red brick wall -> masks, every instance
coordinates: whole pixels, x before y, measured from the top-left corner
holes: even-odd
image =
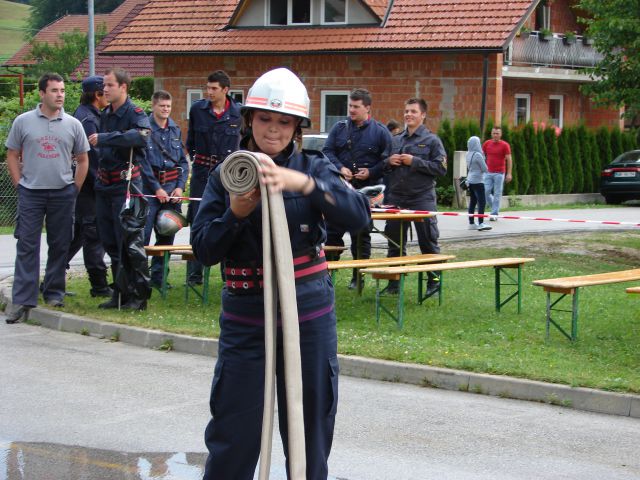
[[[598,109],[593,106],[589,99],[583,96],[579,91],[579,84],[566,82],[537,81],[510,79],[504,79],[503,107],[505,116],[512,125],[515,118],[515,94],[531,94],[531,121],[548,122],[549,95],[563,95],[563,114],[565,126],[574,125],[584,120],[587,126],[594,127],[605,125],[613,127],[615,125],[621,126],[619,112],[609,109]]]
[[[581,32],[583,27],[577,21],[576,11],[573,7],[576,3],[576,1],[570,0],[554,0],[551,6],[551,31],[558,33],[562,33],[569,31]]]
[[[308,90],[311,101],[312,133],[320,130],[321,90],[350,90],[356,87],[367,87],[373,94],[373,117],[384,123],[393,118],[401,122],[404,102],[409,97],[420,96],[426,100],[429,106],[427,125],[436,131],[442,118],[480,118],[482,86],[482,56],[477,54],[420,54],[390,55],[384,54],[328,55],[206,57],[202,56],[161,56],[155,58],[156,87],[170,91],[174,97],[173,117],[186,131],[186,90],[192,88],[205,88],[207,74],[217,69],[223,69],[230,75],[233,89],[242,89],[246,95],[257,76],[275,67],[286,66],[301,76]],[[486,118],[500,117],[501,95],[495,91],[500,88],[501,54],[499,60],[493,54],[490,61]]]

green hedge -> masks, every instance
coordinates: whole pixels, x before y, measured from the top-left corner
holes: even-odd
[[[598,192],[601,169],[624,151],[640,148],[640,131],[622,131],[618,128],[601,127],[596,130],[587,128],[584,124],[564,127],[558,135],[553,125],[541,130],[531,123],[514,129],[502,122],[503,139],[511,144],[513,163],[513,181],[505,186],[505,194],[513,195],[538,194],[585,193]],[[457,120],[452,123],[448,120],[444,120],[437,133],[443,141],[448,157],[452,159],[455,150],[466,150],[466,142],[469,136],[478,134],[480,129],[476,122],[466,120]],[[439,186],[451,185],[451,167],[446,177],[442,177],[438,182]],[[484,130],[484,140],[490,138],[493,123],[490,119]]]

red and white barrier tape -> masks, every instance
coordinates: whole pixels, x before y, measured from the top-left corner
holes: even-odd
[[[640,227],[640,223],[631,222],[615,221],[592,220],[537,217],[510,215],[499,215],[494,217],[499,219],[514,220],[552,221],[557,222],[593,224],[610,225],[622,225]],[[422,210],[412,210],[392,208],[372,208],[371,211],[375,213],[395,213],[418,214],[429,214],[443,216],[455,216],[479,218],[489,218],[493,215],[487,214],[480,215],[478,214],[470,214],[462,212],[442,212]]]
[[[640,227],[640,223],[619,221],[589,220],[540,217],[509,215],[499,215],[495,218],[509,220],[520,220],[547,221],[571,223],[610,225],[622,225],[627,226]],[[377,208],[375,207],[370,209],[372,213],[394,213],[417,214],[426,214],[442,216],[454,216],[480,218],[490,218],[491,214],[470,214],[463,212],[443,212],[423,210],[415,210],[392,208]],[[197,201],[201,201],[203,198],[178,196],[169,196],[168,199]],[[143,194],[131,194],[131,197],[157,198],[157,195]]]

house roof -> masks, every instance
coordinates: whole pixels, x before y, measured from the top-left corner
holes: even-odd
[[[280,27],[230,28],[230,21],[239,5],[239,0],[150,0],[139,13],[105,48],[105,52],[116,54],[219,53],[310,53],[314,52],[466,49],[501,50],[538,2],[538,0],[395,0],[391,4],[386,22],[380,26],[310,27]],[[388,12],[389,0],[362,0],[382,20]]]
[[[133,77],[153,75],[153,56],[136,56],[135,58],[106,56],[100,54],[104,47],[104,42],[96,48],[96,71],[101,71],[111,66],[118,66],[126,68]],[[57,43],[61,33],[77,30],[84,33],[88,32],[88,15],[79,15],[75,14],[65,16],[46,26],[37,33],[34,38],[37,42]],[[110,14],[95,14],[94,22],[96,29],[104,23],[108,32],[118,31],[137,15],[147,0],[126,0]],[[24,66],[36,64],[34,59],[29,58],[32,47],[28,41],[3,65],[8,66]],[[88,58],[83,63],[87,68],[78,67],[84,72],[88,71]]]

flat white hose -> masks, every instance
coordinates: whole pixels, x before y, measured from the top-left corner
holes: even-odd
[[[228,192],[240,195],[247,193],[259,185],[261,191],[262,225],[265,328],[265,386],[259,474],[259,480],[269,479],[275,404],[275,362],[278,298],[282,317],[282,322],[289,447],[288,453],[290,476],[293,480],[304,480],[306,476],[306,463],[302,395],[302,378],[298,317],[292,252],[282,193],[272,194],[259,181],[259,160],[253,152],[240,150],[227,157],[220,168],[221,181]]]

